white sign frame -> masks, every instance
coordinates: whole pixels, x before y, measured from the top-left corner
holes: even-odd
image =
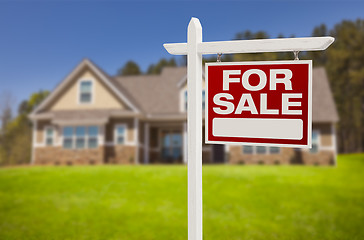
[[[208,66],[222,66],[240,65],[238,64],[247,65],[268,65],[291,64],[309,64],[308,83],[308,119],[307,138],[308,140],[307,145],[285,144],[263,143],[241,142],[236,142],[230,141],[232,142],[218,141],[208,141],[208,131],[205,130],[205,143],[210,144],[216,144],[239,145],[264,146],[284,147],[303,148],[311,148],[312,144],[312,136],[311,138],[312,130],[312,60],[293,60],[289,61],[286,60],[282,61],[260,61],[238,62],[221,62],[205,63],[205,95],[207,101],[208,98]],[[205,102],[205,128],[208,129],[208,101]]]
[[[188,182],[188,240],[203,240],[202,221],[202,104],[195,103],[202,103],[202,54],[248,53],[269,52],[288,52],[311,51],[319,51],[324,50],[334,42],[334,37],[283,38],[279,39],[244,40],[211,42],[202,42],[202,28],[199,19],[192,17],[189,23],[187,31],[187,43],[178,43],[164,44],[165,49],[171,54],[178,55],[187,55],[187,74],[188,96],[187,126],[188,140],[187,148]]]

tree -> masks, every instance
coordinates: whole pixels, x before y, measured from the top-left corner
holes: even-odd
[[[13,95],[9,92],[5,92],[5,91],[0,94],[0,118],[1,126],[0,130],[3,131],[10,120],[11,120],[12,116],[12,108],[15,101]]]
[[[32,94],[28,100],[22,102],[19,106],[18,110],[19,112],[17,117],[8,122],[3,130],[0,135],[0,165],[19,164],[29,163],[31,154],[32,128],[32,124],[28,118],[28,114],[35,109],[38,104],[46,98],[49,93],[48,91],[42,91]]]
[[[118,70],[118,75],[121,76],[136,75],[140,75],[141,73],[141,71],[138,65],[138,64],[133,61],[128,61],[122,68]]]
[[[332,46],[327,51],[327,57],[325,65],[328,73],[335,100],[340,118],[338,125],[339,151],[343,152],[364,151],[364,50],[363,46],[364,40],[364,20],[359,19],[355,21],[344,21],[335,25],[334,29],[329,32],[336,39]]]
[[[152,64],[148,67],[147,74],[160,74],[163,68],[168,66],[173,67],[177,66],[176,62],[174,58],[169,59],[171,60],[165,60],[167,59],[163,58],[156,64]]]

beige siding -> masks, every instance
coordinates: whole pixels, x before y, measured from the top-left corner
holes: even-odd
[[[320,133],[320,146],[332,146],[332,140],[333,136],[332,135],[331,128],[332,124],[330,123],[323,123],[321,124],[313,124],[313,130],[318,130]]]
[[[44,131],[45,127],[50,126],[51,126],[51,122],[49,121],[37,121],[36,136],[36,144],[40,144],[44,143],[45,140],[44,137],[45,132]],[[57,131],[54,133],[57,135],[56,133]]]
[[[60,96],[47,110],[53,111],[66,110],[71,110],[94,109],[124,109],[127,107],[118,100],[108,88],[104,85],[102,81],[95,76],[91,71],[87,70],[76,76],[77,80],[72,82],[70,86],[66,88]],[[92,103],[88,104],[79,104],[79,82],[82,80],[90,80],[93,82],[93,86]]]
[[[135,132],[134,125],[134,119],[111,119],[107,125],[106,128],[106,142],[114,142],[114,134],[115,126],[119,124],[125,124],[127,128],[126,137],[128,143],[134,143],[135,139],[134,132]]]

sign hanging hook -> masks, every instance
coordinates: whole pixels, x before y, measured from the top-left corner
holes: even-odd
[[[299,51],[295,51],[293,52],[294,54],[294,58],[295,62],[297,60],[299,60]]]
[[[222,53],[218,53],[217,56],[217,62],[220,63],[221,61]]]

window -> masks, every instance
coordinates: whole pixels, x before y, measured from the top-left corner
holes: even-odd
[[[253,146],[243,146],[243,153],[246,154],[253,154]]]
[[[273,154],[278,154],[280,153],[280,149],[279,147],[275,147],[257,146],[244,146],[243,149],[243,154],[268,154],[266,153]]]
[[[205,90],[203,90],[202,93],[202,110],[205,110]]]
[[[183,104],[184,102],[183,106],[185,111],[187,111],[187,90],[184,91],[183,100]],[[205,90],[203,90],[202,93],[202,110],[205,110]]]
[[[184,93],[184,110],[187,111],[187,89]]]
[[[98,146],[98,127],[96,126],[91,126],[89,127],[88,128],[88,148],[97,148]]]
[[[93,126],[85,127],[87,126],[82,126],[72,127],[68,126],[63,128],[63,148],[68,149],[78,149],[93,148],[97,148],[98,146],[98,128],[97,126]]]
[[[54,129],[51,127],[46,127],[45,130],[45,138],[46,146],[53,146],[54,144]]]
[[[68,149],[72,149],[73,147],[73,128],[71,127],[64,127],[63,130],[63,148]]]
[[[85,148],[86,132],[86,128],[84,127],[76,127],[76,149],[81,149]]]
[[[80,94],[79,99],[80,103],[91,103],[92,97],[92,82],[90,81],[81,81],[80,84]]]
[[[278,147],[270,147],[269,150],[270,153],[273,154],[279,154],[280,152],[280,148]]]
[[[319,131],[315,130],[317,131],[312,131],[312,148],[310,150],[311,153],[317,153],[319,150]]]
[[[256,146],[256,153],[259,154],[266,154],[267,152],[267,148],[264,146]]]
[[[115,134],[115,138],[116,144],[125,144],[126,140],[126,126],[124,125],[117,125],[116,127]]]

